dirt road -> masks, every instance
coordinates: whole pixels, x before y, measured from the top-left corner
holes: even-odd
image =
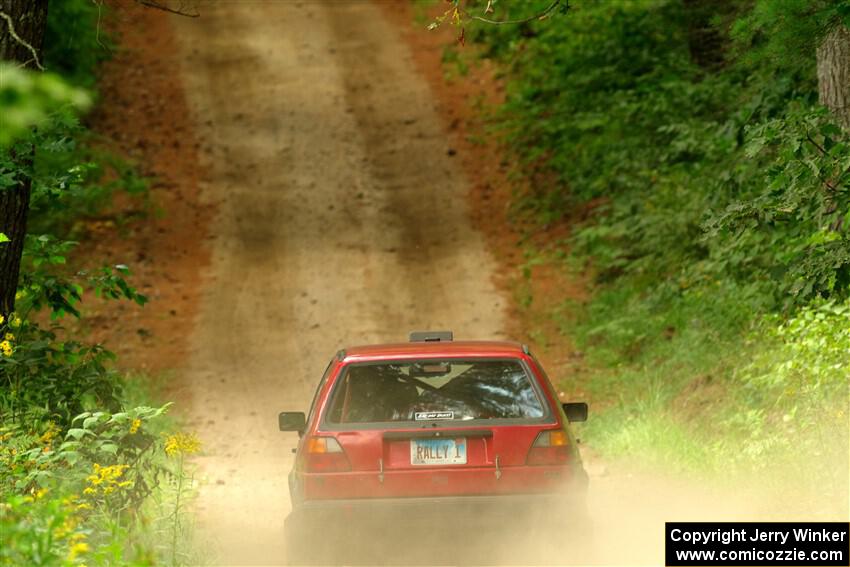
[[[504,300],[492,284],[493,263],[480,236],[471,229],[466,208],[467,183],[453,159],[428,88],[415,71],[397,30],[370,3],[256,2],[243,0],[202,5],[202,18],[173,20],[184,58],[183,76],[199,139],[203,140],[211,180],[204,194],[218,205],[218,218],[213,221],[214,246],[184,386],[191,400],[190,422],[200,433],[207,452],[199,460],[204,478],[197,507],[198,535],[211,554],[204,559],[221,564],[279,564],[283,557],[282,528],[289,508],[286,477],[297,437],[276,431],[277,411],[306,409],[314,386],[331,356],[346,344],[402,340],[411,329],[450,328],[461,338],[502,337]]]

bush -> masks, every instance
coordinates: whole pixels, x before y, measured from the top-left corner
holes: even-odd
[[[181,544],[172,534],[181,533],[182,505],[192,491],[191,472],[184,464],[183,455],[198,451],[199,446],[192,436],[181,434],[167,436],[161,420],[168,406],[158,408],[138,407],[120,412],[85,412],[75,417],[66,433],[57,424],[34,418],[0,424],[0,437],[4,442],[0,454],[0,494],[4,495],[0,510],[0,527],[5,535],[0,560],[13,565],[71,565],[84,562],[89,565],[127,564],[154,564],[160,559],[176,564],[184,560]],[[153,532],[168,536],[164,545],[154,546],[148,540],[148,534]]]
[[[850,398],[850,301],[839,303],[820,301],[804,308],[786,321],[773,317],[764,322],[751,341],[770,344],[774,347],[759,351],[750,363],[737,371],[735,379],[748,394],[742,401],[751,407],[768,407],[771,420],[783,423],[780,427],[790,440],[801,431],[844,424],[846,434],[847,414]]]

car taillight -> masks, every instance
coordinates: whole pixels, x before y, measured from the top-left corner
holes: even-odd
[[[344,451],[336,439],[332,437],[317,437],[313,436],[306,439],[303,455],[303,461],[304,467],[307,472],[344,472],[350,470],[350,464]]]
[[[541,431],[535,440],[528,454],[527,461],[527,465],[553,465],[568,463],[570,453],[569,444],[569,439],[565,431],[558,429],[559,430]]]

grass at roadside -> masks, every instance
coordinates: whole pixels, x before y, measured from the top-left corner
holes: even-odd
[[[580,384],[595,402],[593,417],[582,430],[582,436],[601,456],[718,481],[751,485],[752,490],[796,494],[798,511],[816,515],[847,511],[850,434],[850,360],[850,303],[815,302],[790,316],[736,317],[737,289],[714,294],[709,302],[701,298],[682,298],[653,312],[640,302],[632,309],[616,304],[618,293],[599,294],[579,316],[574,305],[565,305],[560,312],[563,333],[571,337],[585,352],[585,370],[578,375]],[[574,377],[562,384],[563,389],[575,388]],[[627,313],[620,321],[612,315]]]

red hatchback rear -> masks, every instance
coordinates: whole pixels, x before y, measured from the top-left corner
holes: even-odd
[[[444,527],[456,533],[458,525],[484,534],[492,523],[497,526],[532,514],[554,528],[568,527],[570,518],[582,518],[587,478],[567,422],[585,420],[588,408],[584,403],[561,404],[542,369],[524,346],[508,342],[452,342],[450,332],[411,333],[411,343],[357,347],[340,352],[329,365],[318,387],[309,415],[294,411],[280,414],[280,429],[301,434],[290,482],[293,511],[287,519],[287,544],[290,562],[328,561],[326,545],[317,545],[315,534],[335,532],[333,540],[347,539],[345,553],[348,561],[357,542],[374,541],[370,531],[386,540]],[[403,525],[397,537],[388,533]],[[428,557],[427,562],[440,562],[438,557]]]

